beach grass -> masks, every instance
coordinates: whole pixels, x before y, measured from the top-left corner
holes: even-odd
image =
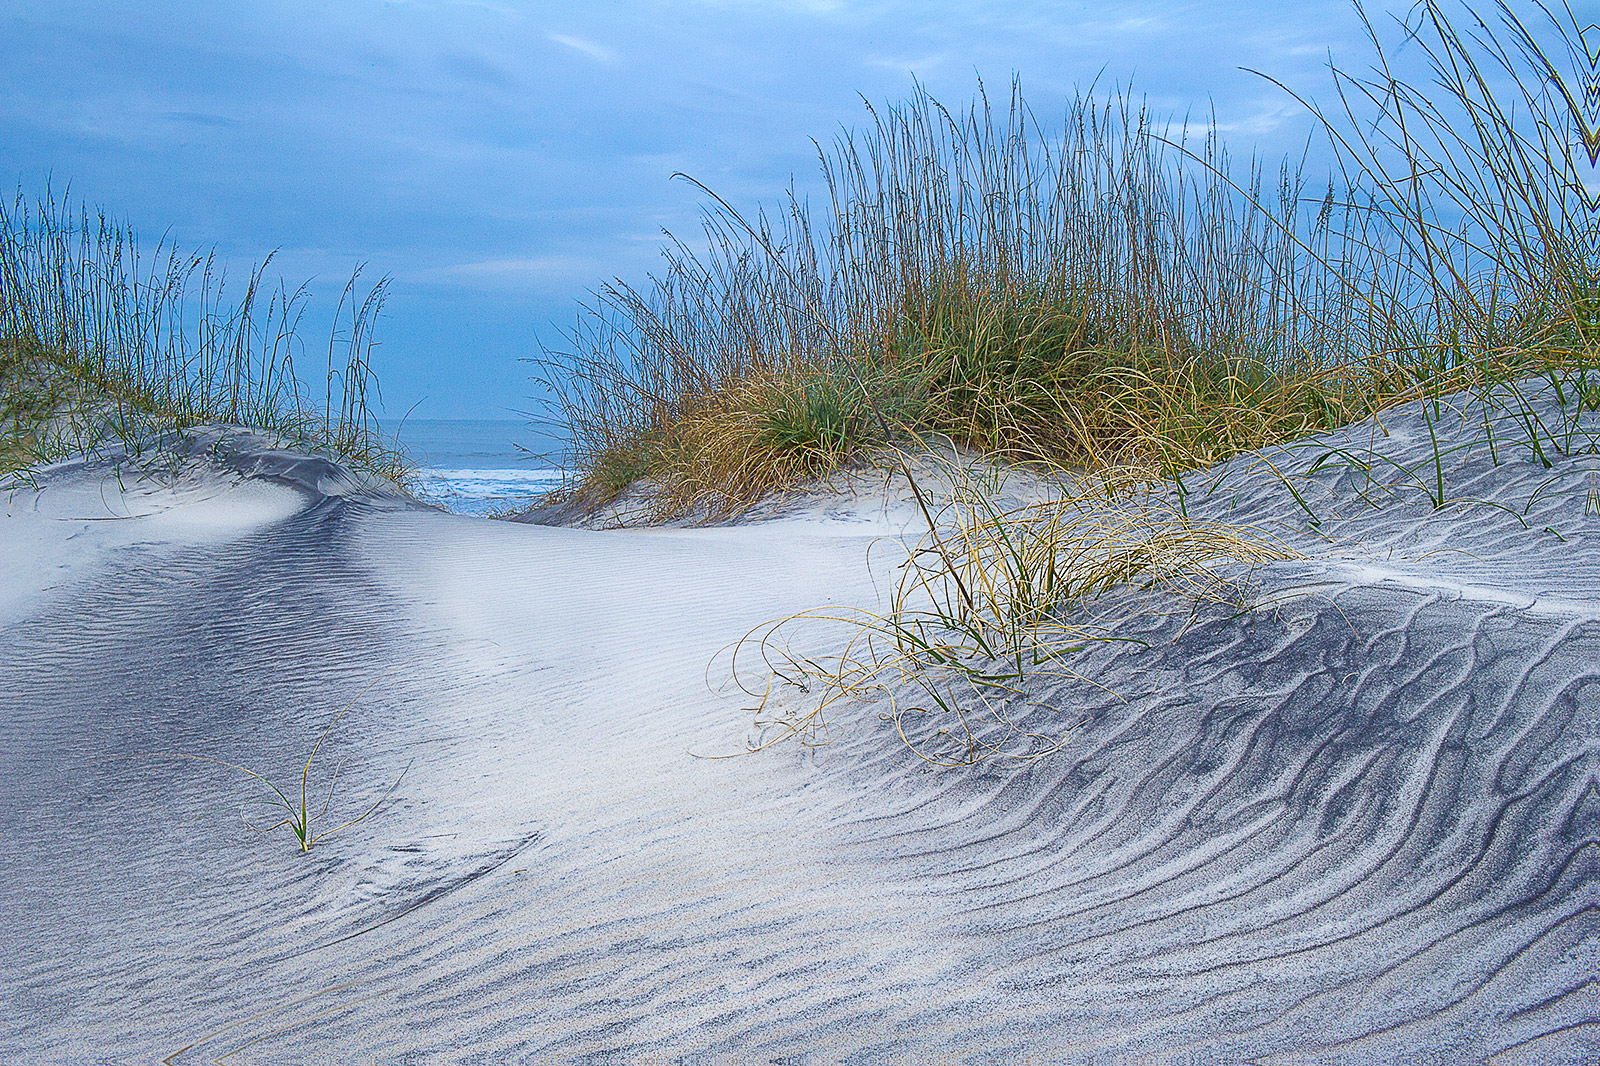
[[[1083,610],[1104,593],[1133,583],[1150,593],[1150,611],[1217,603],[1239,613],[1254,607],[1250,568],[1301,555],[1268,530],[1246,524],[1198,520],[1183,513],[1148,470],[1107,468],[1088,475],[1056,470],[1046,499],[1000,504],[1007,470],[926,448],[904,461],[919,464],[924,485],[942,502],[927,532],[910,548],[887,607],[881,612],[839,606],[807,611],[757,627],[727,651],[733,682],[750,698],[762,737],[755,750],[789,740],[820,744],[828,739],[830,711],[842,700],[883,700],[899,736],[927,763],[945,767],[969,765],[993,756],[1035,757],[1057,751],[1075,725],[1051,734],[1019,726],[1012,711],[1029,705],[1027,683],[1047,676],[1096,684],[1073,665],[1073,658],[1091,644],[1124,642],[1112,618],[1095,618]],[[814,630],[840,629],[849,635],[841,652],[815,653]],[[932,716],[944,723],[931,730],[908,730],[908,722]]]
[[[1361,74],[1333,69],[1333,105],[1290,91],[1316,118],[1334,160],[1331,173],[1311,175],[1302,160],[1234,162],[1214,124],[1156,115],[1127,92],[1080,96],[1050,125],[1012,87],[1008,104],[996,107],[982,91],[967,109],[950,109],[920,91],[907,103],[869,108],[868,123],[818,151],[829,200],[820,211],[798,197],[745,214],[709,193],[702,239],[669,244],[663,270],[644,287],[613,281],[581,317],[565,351],[544,353],[541,375],[557,395],[584,492],[602,502],[639,477],[654,483],[658,516],[721,518],[880,446],[934,433],[978,451],[1084,468],[1137,461],[1172,477],[1245,451],[1347,424],[1396,403],[1468,389],[1483,393],[1528,374],[1593,374],[1600,331],[1600,244],[1589,187],[1600,131],[1587,86],[1596,44],[1570,7],[1451,12],[1429,0],[1392,28],[1368,24],[1376,61]],[[1395,69],[1396,38],[1412,42],[1405,70]],[[890,441],[864,405],[887,412]]]
[[[136,455],[173,431],[208,422],[247,425],[397,480],[405,480],[405,459],[381,437],[370,406],[379,389],[371,364],[374,325],[385,300],[386,280],[363,286],[358,268],[343,289],[315,386],[298,374],[307,345],[299,330],[309,300],[307,288],[269,282],[270,255],[249,271],[240,289],[230,285],[214,252],[185,250],[165,239],[148,251],[125,224],[51,192],[31,200],[19,191],[10,204],[0,203],[0,459],[11,469],[116,446]]]
[[[967,109],[949,109],[920,90],[817,152],[829,197],[820,212],[799,196],[747,214],[707,188],[702,240],[670,243],[664,270],[643,287],[614,281],[582,315],[565,351],[546,351],[540,366],[568,425],[580,499],[599,504],[645,478],[655,518],[721,519],[857,458],[896,456],[929,521],[885,613],[825,608],[761,626],[733,649],[733,672],[779,739],[817,739],[828,707],[844,697],[888,697],[900,735],[927,761],[947,765],[1050,751],[1061,739],[1017,729],[1008,710],[1028,675],[1073,672],[1070,657],[1111,630],[1068,620],[1100,592],[1134,583],[1199,602],[1223,595],[1218,562],[1264,563],[1294,554],[1262,529],[1194,521],[1185,508],[1184,475],[1269,444],[1313,445],[1318,434],[1417,400],[1433,449],[1423,464],[1329,451],[1312,466],[1345,462],[1422,492],[1438,509],[1456,502],[1445,471],[1464,444],[1441,429],[1452,412],[1478,411],[1493,462],[1600,450],[1578,422],[1600,405],[1600,114],[1600,41],[1569,5],[1477,8],[1424,0],[1391,25],[1374,24],[1358,6],[1374,55],[1365,71],[1331,67],[1333,103],[1278,85],[1314,116],[1333,168],[1313,176],[1300,160],[1234,162],[1215,125],[1155,115],[1128,91],[1081,95],[1048,127],[1013,82],[1008,105],[996,108],[982,89]],[[930,509],[906,455],[934,437],[962,452],[1043,463],[1061,490],[1048,502],[1007,508],[962,481]],[[820,659],[790,650],[808,625],[846,625],[845,652]],[[1529,393],[1549,391],[1562,413],[1538,416]],[[1314,529],[1320,519],[1287,477],[1279,475]],[[940,716],[933,732],[903,728],[911,714]],[[1575,490],[1594,509],[1594,477]]]
[[[336,724],[378,681],[374,681],[331,717],[309,753],[302,770],[298,800],[291,790],[288,794],[267,777],[241,765],[212,757],[170,752],[154,752],[151,757],[179,759],[212,764],[237,771],[252,779],[271,793],[269,798],[242,801],[231,808],[262,806],[283,814],[279,821],[269,826],[259,826],[246,822],[251,829],[263,834],[287,827],[296,840],[302,853],[310,852],[316,843],[364,821],[391,797],[411,767],[410,762],[383,793],[360,814],[332,828],[317,830],[316,826],[326,815],[332,804],[338,781],[338,767],[330,777],[326,796],[319,809],[310,799],[310,778],[313,765],[324,743]]]

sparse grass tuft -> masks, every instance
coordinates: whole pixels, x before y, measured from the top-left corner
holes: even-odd
[[[152,757],[181,759],[214,764],[238,771],[253,779],[272,793],[272,798],[244,801],[236,806],[264,806],[283,813],[284,817],[273,825],[263,827],[245,823],[258,833],[268,833],[286,826],[298,842],[302,853],[311,851],[315,843],[362,822],[373,813],[392,795],[410,768],[410,763],[382,795],[361,814],[330,829],[316,831],[314,824],[325,816],[331,804],[338,778],[337,766],[329,781],[327,796],[319,809],[309,801],[309,779],[313,763],[327,737],[337,723],[376,682],[372,683],[333,716],[318,738],[305,763],[297,802],[266,777],[243,766],[218,759],[190,754],[163,752],[154,753]]]
[[[945,462],[935,476],[950,486],[947,505],[936,515],[937,527],[911,548],[887,612],[878,613],[838,607],[810,611],[756,628],[729,651],[735,682],[755,699],[758,724],[773,730],[757,750],[791,738],[815,744],[826,740],[829,710],[841,699],[884,698],[898,733],[922,759],[941,766],[967,765],[993,755],[1033,757],[1055,751],[1076,723],[1053,735],[1022,729],[1012,716],[1027,679],[1053,675],[1094,683],[1071,667],[1071,657],[1093,643],[1114,641],[1112,618],[1096,618],[1085,611],[1108,592],[1131,583],[1164,595],[1138,608],[1121,603],[1118,610],[1171,610],[1173,597],[1187,608],[1211,602],[1246,611],[1251,605],[1248,568],[1270,561],[1300,557],[1275,537],[1251,526],[1191,520],[1153,486],[1149,471],[1108,469],[1093,477],[1057,472],[1045,500],[1008,506],[998,503],[998,488],[958,462]],[[840,628],[851,635],[842,653],[819,656],[798,649],[809,642],[809,630]],[[934,720],[933,728],[907,729],[912,719]],[[1228,577],[1223,569],[1242,565],[1247,572]]]

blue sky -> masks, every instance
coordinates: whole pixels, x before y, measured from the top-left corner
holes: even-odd
[[[688,171],[740,206],[774,201],[794,175],[803,191],[815,173],[812,144],[864,119],[861,100],[903,100],[917,77],[946,104],[968,102],[979,75],[1000,92],[1014,74],[1040,115],[1058,114],[1076,87],[1129,83],[1159,111],[1216,110],[1234,153],[1298,151],[1310,130],[1309,117],[1273,86],[1237,68],[1254,67],[1325,97],[1329,52],[1344,65],[1363,66],[1370,55],[1347,1],[1092,4],[945,0],[603,0],[582,4],[441,0],[323,0],[307,2],[0,0],[0,177],[37,194],[48,180],[126,219],[148,242],[168,232],[185,245],[215,245],[237,271],[275,247],[288,278],[312,278],[316,307],[327,313],[355,262],[394,279],[375,360],[389,416],[415,407],[417,417],[500,417],[537,408],[541,392],[523,358],[559,341],[587,293],[615,275],[639,283],[656,263],[663,229],[696,234],[699,199],[670,173]]]

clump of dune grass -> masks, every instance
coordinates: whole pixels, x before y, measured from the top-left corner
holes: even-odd
[[[907,404],[903,396],[884,397],[879,390],[837,367],[833,371],[794,375],[763,372],[703,398],[675,424],[672,432],[653,436],[641,449],[620,454],[632,459],[633,471],[652,480],[652,491],[644,498],[646,513],[665,521],[688,513],[709,520],[734,516],[762,497],[816,481],[887,440],[888,417],[881,407],[890,398],[894,415],[900,416]],[[603,463],[597,473],[612,492],[626,488],[617,472]]]
[[[673,244],[663,276],[648,290],[614,282],[580,321],[568,352],[546,354],[544,373],[557,392],[581,476],[603,484],[627,455],[632,470],[684,480],[685,458],[701,467],[687,478],[738,509],[790,479],[751,477],[746,456],[765,453],[775,467],[828,468],[863,446],[891,443],[874,419],[856,419],[824,444],[798,439],[788,450],[693,447],[700,420],[726,409],[727,396],[775,379],[790,383],[860,380],[876,404],[892,414],[890,432],[937,433],[979,450],[1078,464],[1160,454],[1180,469],[1358,416],[1371,406],[1357,379],[1323,372],[1309,353],[1340,332],[1341,322],[1293,313],[1294,299],[1315,292],[1321,309],[1354,307],[1329,265],[1301,249],[1266,207],[1229,188],[1227,156],[1215,134],[1203,135],[1193,157],[1162,139],[1171,127],[1123,97],[1075,100],[1058,129],[1046,130],[1014,85],[1009,110],[997,114],[983,96],[965,113],[952,113],[922,93],[907,104],[874,111],[867,131],[845,135],[820,157],[831,209],[819,225],[798,199],[751,224],[721,201],[707,214],[704,249]],[[1306,230],[1301,178],[1285,168],[1276,202],[1293,230]],[[1331,217],[1323,211],[1309,227],[1324,244]],[[1247,185],[1259,191],[1263,170],[1253,163]],[[756,439],[764,418],[750,417],[745,434]],[[665,504],[687,514],[694,494]]]
[[[80,405],[90,398],[93,392],[66,370],[49,361],[30,356],[23,346],[14,342],[0,341],[0,471],[28,464],[44,449],[44,428],[58,411]]]
[[[656,442],[648,469],[656,484],[646,503],[651,512],[664,519],[687,512],[715,519],[742,511],[750,500],[816,479],[832,470],[860,446],[860,424],[868,412],[852,382],[820,375],[797,378],[765,373],[708,396],[679,422],[672,434]]]
[[[1223,177],[1228,157],[1215,135],[1202,135],[1196,162],[1161,139],[1170,129],[1128,97],[1076,99],[1058,128],[1046,129],[1014,85],[1009,109],[997,114],[985,96],[958,114],[920,93],[907,104],[872,111],[868,129],[845,135],[819,157],[831,204],[819,223],[800,199],[751,224],[719,199],[707,215],[703,248],[672,244],[665,273],[648,290],[614,282],[579,323],[568,353],[546,353],[544,372],[557,393],[581,475],[600,479],[619,455],[639,456],[649,476],[671,467],[681,479],[685,454],[703,460],[692,478],[738,508],[788,478],[751,478],[743,458],[756,448],[684,449],[706,414],[724,409],[727,395],[776,379],[789,383],[860,381],[868,401],[891,413],[891,432],[934,432],[981,450],[1067,462],[1126,457],[1140,450],[1153,424],[1162,423],[1176,461],[1214,455],[1365,410],[1362,397],[1344,381],[1302,374],[1306,351],[1337,325],[1295,317],[1271,278],[1295,278],[1294,291],[1329,287],[1328,270],[1287,238],[1266,209],[1232,193]],[[891,444],[875,419],[855,419],[823,442],[802,439],[769,454],[774,465],[828,468],[864,445]],[[1167,409],[1207,412],[1248,407],[1262,425],[1216,442],[1209,422],[1166,417]],[[1279,205],[1296,218],[1302,213],[1299,178],[1285,170]],[[755,439],[765,418],[751,417],[746,432]],[[1128,389],[1133,380],[1149,386],[1141,398]]]
[[[0,370],[5,398],[0,413],[8,465],[45,462],[115,444],[136,454],[167,432],[206,422],[251,425],[391,477],[405,478],[404,459],[380,437],[369,403],[378,397],[371,361],[373,326],[384,302],[386,281],[362,288],[359,268],[344,287],[329,337],[323,379],[313,388],[299,377],[294,361],[306,348],[299,330],[308,302],[307,289],[267,285],[271,255],[251,270],[238,291],[228,284],[214,253],[184,250],[164,240],[146,251],[125,224],[49,194],[31,201],[19,192],[9,205],[0,201]]]
[[[890,436],[938,433],[983,451],[1076,465],[1153,462],[1168,476],[1354,421],[1391,404],[1466,388],[1485,393],[1519,376],[1594,366],[1600,329],[1600,239],[1584,175],[1593,173],[1600,121],[1590,115],[1593,46],[1571,8],[1538,8],[1527,21],[1501,5],[1492,23],[1463,8],[1470,32],[1457,31],[1442,3],[1426,0],[1396,30],[1423,68],[1412,81],[1392,64],[1384,31],[1368,24],[1378,61],[1361,75],[1334,69],[1335,104],[1302,97],[1330,140],[1335,171],[1313,179],[1300,161],[1234,163],[1213,127],[1153,114],[1128,93],[1074,99],[1057,123],[1040,118],[1013,84],[1009,106],[996,109],[982,92],[967,110],[950,110],[919,91],[908,103],[869,109],[869,124],[818,150],[829,199],[819,212],[797,196],[747,219],[712,193],[700,242],[673,241],[663,271],[645,288],[614,281],[581,317],[566,351],[545,353],[542,376],[556,391],[580,476],[606,496],[631,475],[666,483],[658,514],[726,514],[873,446],[889,443],[876,419],[842,419],[837,432],[796,434],[778,446],[769,429],[801,392],[842,380],[863,382],[864,401],[892,411]]]
[[[317,842],[359,824],[375,812],[395,791],[410,768],[410,762],[379,798],[357,816],[329,829],[316,831],[316,823],[325,817],[331,805],[338,779],[338,766],[330,777],[326,798],[319,809],[310,800],[310,775],[314,761],[327,737],[337,723],[377,682],[373,682],[332,717],[309,753],[302,772],[298,801],[264,776],[241,765],[214,758],[189,754],[164,752],[154,753],[152,757],[182,759],[218,765],[243,773],[272,793],[270,798],[243,801],[233,807],[263,806],[284,816],[270,826],[258,826],[247,821],[249,828],[263,834],[287,827],[297,841],[302,853],[310,852]]]
[[[1439,430],[1447,410],[1480,412],[1493,462],[1519,453],[1550,468],[1553,454],[1596,448],[1580,417],[1600,407],[1600,218],[1592,188],[1600,153],[1600,117],[1593,90],[1600,43],[1569,7],[1462,9],[1463,32],[1438,0],[1422,0],[1394,29],[1408,48],[1404,71],[1383,29],[1366,22],[1377,61],[1363,74],[1334,68],[1335,105],[1297,94],[1328,136],[1336,168],[1324,184],[1286,163],[1271,184],[1258,160],[1236,174],[1213,129],[1191,139],[1186,124],[1160,123],[1126,97],[1070,104],[1063,133],[1049,138],[1014,87],[1009,112],[998,118],[985,98],[956,114],[925,97],[872,113],[873,125],[820,154],[832,210],[818,227],[801,200],[752,225],[719,198],[706,219],[707,250],[672,247],[667,275],[648,291],[613,285],[575,335],[575,352],[550,360],[581,466],[632,438],[670,442],[702,400],[766,372],[796,380],[849,367],[869,403],[886,399],[864,383],[891,380],[916,401],[897,428],[910,438],[932,429],[988,452],[1052,460],[1092,472],[1138,470],[1177,510],[1122,514],[1108,490],[1085,521],[1077,497],[1020,510],[981,505],[912,553],[913,598],[904,584],[885,615],[819,611],[759,628],[735,653],[758,651],[771,680],[753,688],[766,711],[774,689],[806,691],[809,701],[776,717],[781,737],[807,737],[838,698],[913,692],[918,712],[945,715],[931,761],[968,763],[989,754],[1036,752],[1049,738],[1017,731],[1005,709],[1029,671],[1071,672],[1069,656],[1102,634],[1066,622],[1072,605],[1130,580],[1204,599],[1215,577],[1209,558],[1271,561],[1287,550],[1254,532],[1193,525],[1183,507],[1183,473],[1267,444],[1299,440],[1406,401],[1418,401],[1434,448],[1427,463],[1394,471],[1446,507],[1445,459],[1456,448]],[[786,636],[798,623],[845,623],[855,636],[842,656],[818,660],[787,652]],[[1551,422],[1535,414],[1530,393],[1547,387],[1561,409]],[[1374,437],[1373,455],[1324,455],[1374,470],[1385,463]],[[733,501],[760,480],[744,476],[725,493]]]
[[[1005,504],[993,477],[978,476],[970,462],[924,458],[924,479],[947,486],[933,528],[910,547],[887,609],[880,613],[840,607],[811,610],[757,627],[728,651],[734,683],[755,700],[756,723],[768,731],[756,750],[784,741],[826,742],[831,713],[841,700],[884,700],[899,735],[924,761],[941,766],[969,765],[989,756],[1035,757],[1056,750],[1078,722],[1057,723],[1052,733],[1021,727],[1013,715],[1018,705],[1029,708],[1027,681],[1060,676],[1094,684],[1072,665],[1073,656],[1092,644],[1120,640],[1114,627],[1130,613],[1219,604],[1240,612],[1253,606],[1249,571],[1260,564],[1300,556],[1272,534],[1253,526],[1190,519],[1165,491],[1154,490],[1150,471],[1105,469],[1091,476],[1056,470],[1042,500]],[[1100,617],[1087,610],[1109,594],[1130,585],[1152,594],[1142,603],[1120,600],[1114,617]],[[848,633],[843,651],[822,655],[806,652],[820,629]],[[908,728],[908,722],[932,718],[932,730]]]

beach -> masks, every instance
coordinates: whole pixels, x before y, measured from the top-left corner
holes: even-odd
[[[383,432],[402,444],[414,469],[412,491],[418,498],[456,513],[484,516],[522,510],[563,481],[561,444],[523,419],[462,419],[450,420],[409,418],[383,425]]]
[[[1600,521],[1585,504],[1593,457],[1576,448],[1545,465],[1505,445],[1492,457],[1468,409],[1455,412],[1442,507],[1408,480],[1324,457],[1378,439],[1401,467],[1431,471],[1429,425],[1415,403],[1302,446],[1244,456],[1190,479],[1190,513],[1269,526],[1303,556],[1235,575],[1255,588],[1256,610],[1189,604],[1136,612],[1072,662],[1076,677],[1039,677],[1016,704],[1027,726],[1065,737],[1054,754],[938,770],[916,756],[873,702],[838,704],[823,747],[789,742],[753,754],[752,700],[731,684],[726,648],[763,622],[829,604],[878,609],[920,520],[902,482],[879,474],[816,490],[740,523],[668,528],[557,528],[452,516],[245,430],[205,429],[164,460],[70,460],[11,490],[0,529],[0,805],[8,847],[0,852],[0,968],[10,975],[0,1054],[7,1062],[156,1061],[1129,1061],[1574,1061],[1595,1053],[1596,738],[1600,730]],[[378,808],[304,853],[266,807],[232,807],[266,792],[232,762],[297,793],[308,754],[337,714],[308,776],[317,810],[337,769],[323,828]],[[818,654],[843,638],[823,627]]]

